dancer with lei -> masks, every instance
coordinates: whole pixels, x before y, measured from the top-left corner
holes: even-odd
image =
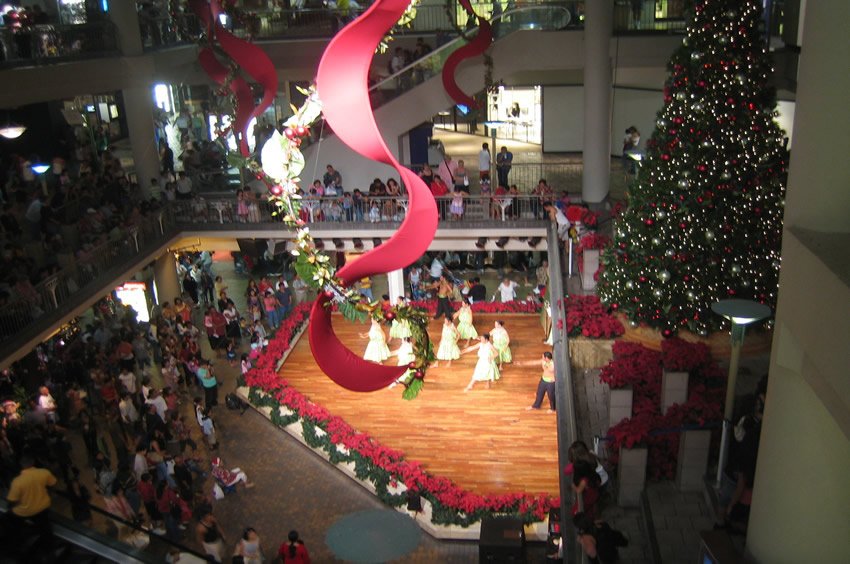
[[[472,339],[478,339],[478,334],[473,324],[473,315],[471,307],[467,298],[463,297],[460,309],[453,315],[453,318],[458,320],[457,330],[459,334],[459,339],[466,339],[466,346],[468,347]]]
[[[389,338],[388,343],[391,343],[395,339],[399,339],[403,341],[406,338],[412,336],[409,321],[405,319],[399,319],[397,318],[392,320],[392,323],[389,332]],[[405,305],[405,300],[403,297],[399,297],[396,305],[401,306]]]
[[[438,361],[442,360],[447,361],[446,367],[451,367],[452,361],[460,358],[460,351],[458,345],[458,341],[460,336],[458,330],[451,319],[445,317],[442,332],[441,339],[436,356]],[[437,367],[439,362],[435,362],[431,367]]]
[[[470,382],[464,390],[466,392],[472,390],[476,382],[486,382],[486,387],[489,389],[494,381],[500,380],[501,375],[496,361],[499,356],[497,349],[492,345],[490,335],[484,334],[479,337],[479,343],[463,350],[460,354],[465,354],[474,350],[478,349],[478,360],[471,378]]]
[[[502,368],[503,363],[512,363],[512,354],[510,348],[510,338],[508,333],[504,327],[504,322],[500,320],[494,322],[494,328],[490,334],[493,346],[495,347],[499,354],[499,368]]]
[[[368,333],[364,334],[360,334],[360,338],[368,338],[369,342],[363,357],[366,360],[381,364],[385,360],[390,357],[390,352],[386,342],[386,338],[383,330],[378,321],[374,317],[371,321],[371,327]]]

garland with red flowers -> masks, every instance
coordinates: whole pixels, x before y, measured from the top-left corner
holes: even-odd
[[[612,460],[616,460],[616,454],[621,447],[647,446],[648,450],[647,472],[650,479],[672,479],[676,471],[680,432],[682,428],[712,428],[721,417],[726,379],[716,363],[712,360],[707,345],[700,343],[691,343],[678,338],[663,340],[661,352],[653,351],[635,343],[616,341],[613,346],[614,358],[600,371],[599,378],[613,389],[631,386],[633,390],[633,415],[610,428],[607,433],[611,440]],[[674,404],[663,415],[660,411],[662,369],[670,371],[685,371],[689,373],[688,400],[683,404]]]
[[[307,322],[312,303],[297,305],[290,315],[281,325],[254,367],[245,375],[245,384],[250,387],[249,399],[255,407],[271,407],[271,421],[281,427],[300,421],[304,440],[312,447],[324,450],[333,464],[353,463],[357,478],[373,482],[378,498],[391,507],[400,507],[407,503],[407,492],[393,493],[401,485],[432,503],[432,522],[437,525],[454,525],[467,527],[483,518],[494,514],[515,516],[528,523],[544,520],[550,508],[559,506],[559,499],[543,494],[516,493],[484,496],[466,491],[446,478],[430,474],[417,462],[405,460],[402,452],[383,446],[368,434],[357,431],[341,418],[333,415],[324,407],[314,403],[288,383],[277,371],[278,360],[293,346],[296,337]]]

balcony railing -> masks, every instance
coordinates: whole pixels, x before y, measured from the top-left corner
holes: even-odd
[[[66,61],[117,55],[119,51],[114,24],[110,20],[90,23],[70,25],[39,25],[16,29],[5,27],[0,28],[0,66],[17,66],[50,64]]]
[[[171,202],[139,225],[125,228],[120,235],[92,248],[83,248],[63,261],[66,265],[62,269],[35,285],[33,295],[25,297],[17,295],[0,304],[0,355],[11,352],[17,344],[48,328],[77,304],[79,295],[91,296],[137,263],[140,255],[152,253],[181,231],[190,230],[218,231],[224,229],[245,230],[280,226],[281,218],[272,215],[272,208],[263,200],[247,206],[247,213],[241,214],[236,197],[225,198],[196,198]],[[544,227],[542,201],[537,196],[508,194],[501,196],[474,195],[464,198],[463,213],[452,213],[452,197],[438,197],[438,208],[441,215],[440,228],[527,227]],[[371,229],[394,228],[403,220],[408,198],[400,197],[368,197],[346,209],[342,198],[306,198],[301,217],[310,224],[323,229],[356,229],[367,232]]]

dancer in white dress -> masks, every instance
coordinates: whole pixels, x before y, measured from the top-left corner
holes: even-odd
[[[458,346],[459,332],[451,319],[445,317],[440,343],[436,355],[436,359],[447,361],[446,367],[450,367],[453,360],[460,358],[460,351]],[[436,367],[440,364],[436,362],[431,366]]]
[[[482,381],[486,382],[487,388],[490,388],[492,382],[500,379],[500,372],[496,361],[499,355],[499,353],[491,343],[489,334],[484,334],[479,337],[479,343],[463,350],[462,354],[478,349],[478,359],[471,379],[464,392],[471,390],[476,382]]]
[[[372,326],[367,334],[360,334],[360,338],[368,338],[369,341],[363,358],[372,362],[381,363],[389,357],[390,353],[386,342],[386,338],[384,332],[376,318],[371,320]]]
[[[408,366],[416,360],[414,349],[411,337],[404,337],[399,348],[389,354],[392,356],[397,356],[398,366]],[[397,384],[405,381],[410,373],[413,369],[408,368],[408,370],[404,373],[394,382],[388,387],[392,388]]]
[[[458,320],[458,324],[457,329],[459,333],[459,339],[466,339],[466,346],[468,347],[472,339],[478,339],[478,334],[473,324],[473,314],[468,300],[464,297],[460,309],[452,317]]]
[[[504,362],[509,364],[513,362],[510,346],[510,338],[504,326],[503,321],[499,320],[494,322],[494,328],[490,331],[491,341],[493,345],[499,353],[498,362],[500,370]]]
[[[388,343],[391,343],[395,339],[403,340],[407,337],[411,337],[412,333],[411,332],[409,320],[400,320],[397,318],[392,321],[390,329]],[[403,297],[399,297],[395,305],[405,305],[405,300]]]

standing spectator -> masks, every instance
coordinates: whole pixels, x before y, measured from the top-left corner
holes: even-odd
[[[479,172],[479,178],[482,192],[489,192],[490,184],[490,175],[491,155],[488,143],[482,143],[482,148],[479,152],[478,156]]]
[[[279,549],[278,554],[281,559],[283,564],[310,564],[311,562],[309,554],[303,542],[299,537],[297,531],[293,530],[289,532],[287,542],[282,543]]]
[[[328,164],[326,168],[326,171],[323,177],[323,184],[326,188],[331,185],[334,185],[338,189],[342,189],[342,178],[340,172],[336,171],[332,165]]]
[[[207,513],[200,519],[196,529],[196,533],[198,541],[202,546],[206,554],[211,558],[213,562],[221,563],[224,550],[224,535],[216,519],[211,513]]]
[[[210,361],[203,359],[197,370],[197,377],[204,390],[204,404],[207,409],[218,405],[217,396],[218,398],[218,383],[215,376]]]
[[[292,287],[295,294],[295,300],[296,304],[300,304],[305,302],[307,298],[307,284],[296,274],[292,282]]]
[[[10,523],[14,531],[11,538],[19,538],[18,533],[21,529],[25,521],[32,522],[41,535],[51,535],[51,530],[48,513],[51,504],[51,500],[47,488],[56,485],[58,479],[48,470],[34,467],[34,460],[30,455],[26,454],[21,457],[20,464],[22,469],[19,475],[13,479],[7,498],[11,508]]]
[[[519,284],[507,278],[503,278],[497,290],[499,294],[501,303],[505,303],[515,301],[517,297],[516,290]]]
[[[237,544],[233,557],[241,556],[244,564],[261,564],[264,560],[261,548],[261,541],[255,529],[250,526],[244,530],[243,536]]]
[[[496,163],[498,179],[498,186],[506,188],[509,188],[508,179],[508,175],[512,167],[513,154],[504,146],[502,146],[500,151],[496,157]]]
[[[470,194],[468,171],[463,160],[458,160],[453,172],[454,178],[454,188],[463,192],[468,195]]]

